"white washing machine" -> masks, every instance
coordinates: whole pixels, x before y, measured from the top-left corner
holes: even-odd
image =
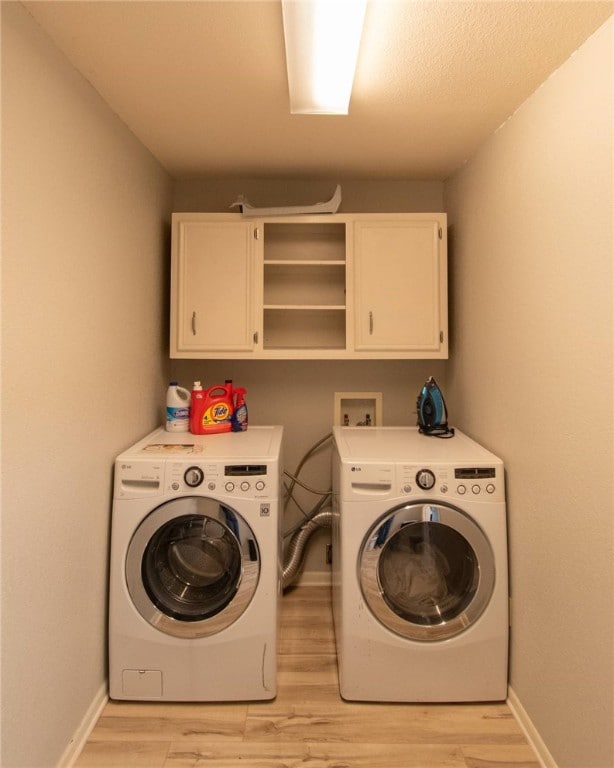
[[[446,439],[420,434],[417,428],[367,428],[335,427],[333,461],[333,611],[341,695],[348,700],[403,702],[457,702],[503,700],[507,695],[508,651],[508,573],[504,467],[501,460],[460,432]]]
[[[171,433],[159,428],[116,459],[111,544],[109,624],[109,657],[110,695],[112,699],[172,701],[217,701],[270,699],[276,697],[276,657],[281,564],[279,498],[281,483],[280,459],[282,427],[251,427],[245,432],[202,435]]]

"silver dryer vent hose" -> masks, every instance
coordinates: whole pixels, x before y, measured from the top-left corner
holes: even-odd
[[[329,508],[320,511],[312,518],[303,524],[293,535],[290,540],[285,558],[282,579],[282,590],[288,588],[297,576],[303,561],[306,547],[311,537],[317,529],[324,527],[330,527],[332,524],[332,510]]]

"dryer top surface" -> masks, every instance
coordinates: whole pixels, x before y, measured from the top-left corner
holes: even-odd
[[[342,461],[416,462],[424,464],[501,463],[499,458],[479,444],[458,430],[452,438],[439,438],[421,434],[417,427],[333,427],[334,437]]]
[[[281,426],[251,426],[246,431],[199,435],[189,433],[169,432],[162,428],[157,429],[128,449],[117,458],[123,460],[138,458],[167,458],[175,460],[183,458],[194,460],[195,458],[216,459],[251,462],[256,461],[261,462],[279,460],[283,430]]]

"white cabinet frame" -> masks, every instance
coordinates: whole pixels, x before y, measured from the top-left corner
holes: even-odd
[[[238,214],[174,213],[172,237],[170,351],[171,358],[248,359],[432,359],[448,357],[446,214],[439,213],[385,214],[331,214],[253,218],[247,219]]]

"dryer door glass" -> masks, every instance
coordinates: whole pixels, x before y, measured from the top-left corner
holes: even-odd
[[[214,500],[202,497],[185,497],[164,504],[152,511],[135,532],[129,547],[126,564],[127,585],[136,608],[149,623],[166,633],[181,637],[202,637],[220,631],[235,621],[247,607],[255,591],[259,573],[259,556],[254,535],[247,524],[236,511]]]
[[[462,511],[451,506],[417,503],[398,507],[388,513],[373,526],[363,544],[360,566],[361,587],[367,604],[376,617],[390,629],[408,638],[420,640],[440,640],[461,633],[478,618],[488,603],[494,586],[494,559],[490,545],[479,527]]]

